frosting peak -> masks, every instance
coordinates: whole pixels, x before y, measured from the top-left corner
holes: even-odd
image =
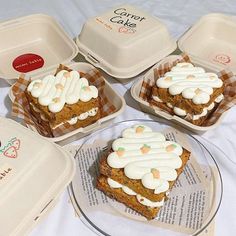
[[[38,98],[38,102],[43,106],[48,106],[49,111],[56,113],[56,112],[60,112],[63,108],[65,104],[75,104],[80,100],[84,102],[87,102],[93,98],[98,98],[98,89],[94,86],[89,86],[89,81],[85,78],[80,78],[79,72],[73,71],[69,72],[65,70],[61,70],[56,76],[50,75],[46,76],[41,80],[33,80],[29,85],[27,89],[33,97]]]
[[[175,142],[166,140],[164,135],[160,133],[152,131],[150,127],[142,125],[137,125],[133,127],[125,129],[122,133],[122,137],[117,139],[113,142],[112,147],[114,152],[110,153],[107,159],[107,164],[113,168],[124,168],[124,172],[127,177],[131,179],[140,179],[145,188],[154,189],[154,193],[158,193],[167,191],[169,187],[168,181],[174,181],[177,177],[176,169],[180,168],[182,164],[182,160],[179,156],[183,153],[183,148]]]

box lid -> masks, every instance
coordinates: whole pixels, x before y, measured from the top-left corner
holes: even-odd
[[[0,78],[5,78],[10,83],[18,77],[20,73],[28,73],[33,76],[39,72],[49,70],[59,64],[70,61],[78,54],[78,49],[75,43],[66,33],[62,28],[51,16],[40,14],[31,15],[14,19],[0,23]]]
[[[0,231],[0,235],[24,235],[37,222],[40,217],[44,215],[51,206],[55,200],[72,179],[75,172],[75,168],[74,159],[60,147],[48,141],[37,134],[9,119],[4,118],[0,118],[0,197],[0,220],[1,224]]]
[[[84,25],[81,32],[76,41],[79,48],[79,52],[91,63],[95,66],[99,67],[112,76],[119,78],[129,78],[137,75],[160,60],[161,59],[172,52],[176,49],[176,42],[171,37],[165,25],[161,23],[158,19],[148,14],[129,5],[124,5],[115,8],[103,14],[88,20]]]
[[[228,15],[213,13],[204,16],[195,24],[179,39],[178,44],[181,51],[186,52],[190,56],[191,60],[209,69],[216,70],[220,70],[224,68],[229,68],[235,75],[236,73],[236,17]]]

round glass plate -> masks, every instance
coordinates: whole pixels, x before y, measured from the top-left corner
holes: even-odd
[[[130,120],[128,121],[120,122],[102,130],[94,133],[88,137],[78,151],[76,157],[76,174],[69,188],[69,193],[74,207],[82,222],[98,235],[118,235],[127,236],[133,235],[137,236],[160,235],[164,236],[183,235],[198,235],[208,226],[215,216],[219,208],[221,202],[223,191],[223,187],[221,175],[215,159],[223,155],[218,149],[215,149],[213,145],[200,137],[181,132],[172,128],[168,125],[149,120]],[[153,131],[165,133],[168,139],[174,139],[191,152],[191,157],[170,193],[169,198],[159,212],[156,219],[149,221],[122,204],[114,200],[107,197],[100,191],[96,187],[96,179],[99,174],[99,169],[98,165],[101,154],[106,152],[112,140],[120,137],[122,130],[137,124],[143,124],[151,127]],[[209,151],[214,150],[214,152]]]

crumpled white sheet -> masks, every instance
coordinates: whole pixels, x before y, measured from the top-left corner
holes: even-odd
[[[212,12],[219,12],[229,14],[236,15],[236,7],[235,0],[217,0],[213,1],[209,0],[204,1],[188,0],[170,1],[162,0],[132,0],[128,1],[96,0],[42,0],[38,1],[32,0],[11,0],[5,1],[1,0],[0,15],[0,21],[25,15],[36,13],[42,13],[54,16],[72,38],[76,37],[81,30],[83,24],[88,18],[99,14],[107,10],[112,7],[127,3],[133,4],[140,8],[161,19],[167,26],[171,34],[176,40],[192,25],[203,15]],[[219,127],[212,131],[207,132],[203,136],[223,150],[230,159],[223,157],[217,161],[223,177],[224,188],[223,201],[216,218],[216,230],[215,235],[219,236],[224,235],[234,235],[236,231],[236,200],[236,107],[233,107],[226,115],[223,121]],[[50,236],[54,235],[61,236],[74,236],[95,235],[79,220],[74,215],[73,207],[68,202],[69,197],[65,190],[58,204],[45,220],[41,223],[31,232],[30,236]],[[149,116],[135,109],[139,109],[137,103],[132,99],[128,90],[133,83],[122,85],[113,79],[110,79],[115,89],[125,97],[128,106],[123,114],[115,119],[117,121],[138,118],[150,118]],[[4,81],[0,79],[0,115],[10,117],[10,112],[11,102],[7,96],[9,89],[9,85]]]

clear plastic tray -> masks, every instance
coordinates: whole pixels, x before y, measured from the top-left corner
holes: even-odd
[[[86,168],[80,166],[81,160],[87,156],[78,154],[76,158],[76,174],[70,186],[69,191],[74,208],[82,221],[94,232],[99,235],[134,235],[138,236],[145,235],[160,235],[164,236],[183,235],[197,235],[203,231],[210,223],[214,218],[220,206],[223,192],[223,185],[221,175],[218,167],[215,158],[220,158],[223,154],[210,143],[199,137],[184,133],[180,133],[180,135],[185,137],[191,148],[191,152],[194,156],[197,163],[201,166],[201,170],[207,175],[210,182],[209,209],[209,210],[201,226],[189,234],[168,230],[155,225],[150,221],[146,221],[135,218],[128,217],[117,210],[116,201],[110,200],[106,203],[106,208],[108,207],[111,212],[107,212],[101,207],[94,210],[89,210],[85,205],[90,203],[84,201],[83,193],[83,189],[81,181],[79,181],[79,177],[82,172],[86,174],[85,178],[89,179],[95,184],[97,174],[92,175],[92,173],[97,172],[95,165],[97,159],[93,160],[93,164]],[[170,128],[170,126],[149,120],[132,120],[128,121],[120,122],[93,134],[84,142],[81,148],[85,145],[94,143],[94,141],[103,140],[107,143],[120,136],[122,130],[136,124],[142,124],[150,126],[153,130],[162,132],[164,130]],[[192,211],[189,217],[194,217],[194,211]],[[94,186],[94,190],[98,195],[98,191]],[[214,156],[213,156],[209,150],[213,150]],[[188,194],[187,189],[185,194]],[[93,190],[90,190],[91,194]]]

